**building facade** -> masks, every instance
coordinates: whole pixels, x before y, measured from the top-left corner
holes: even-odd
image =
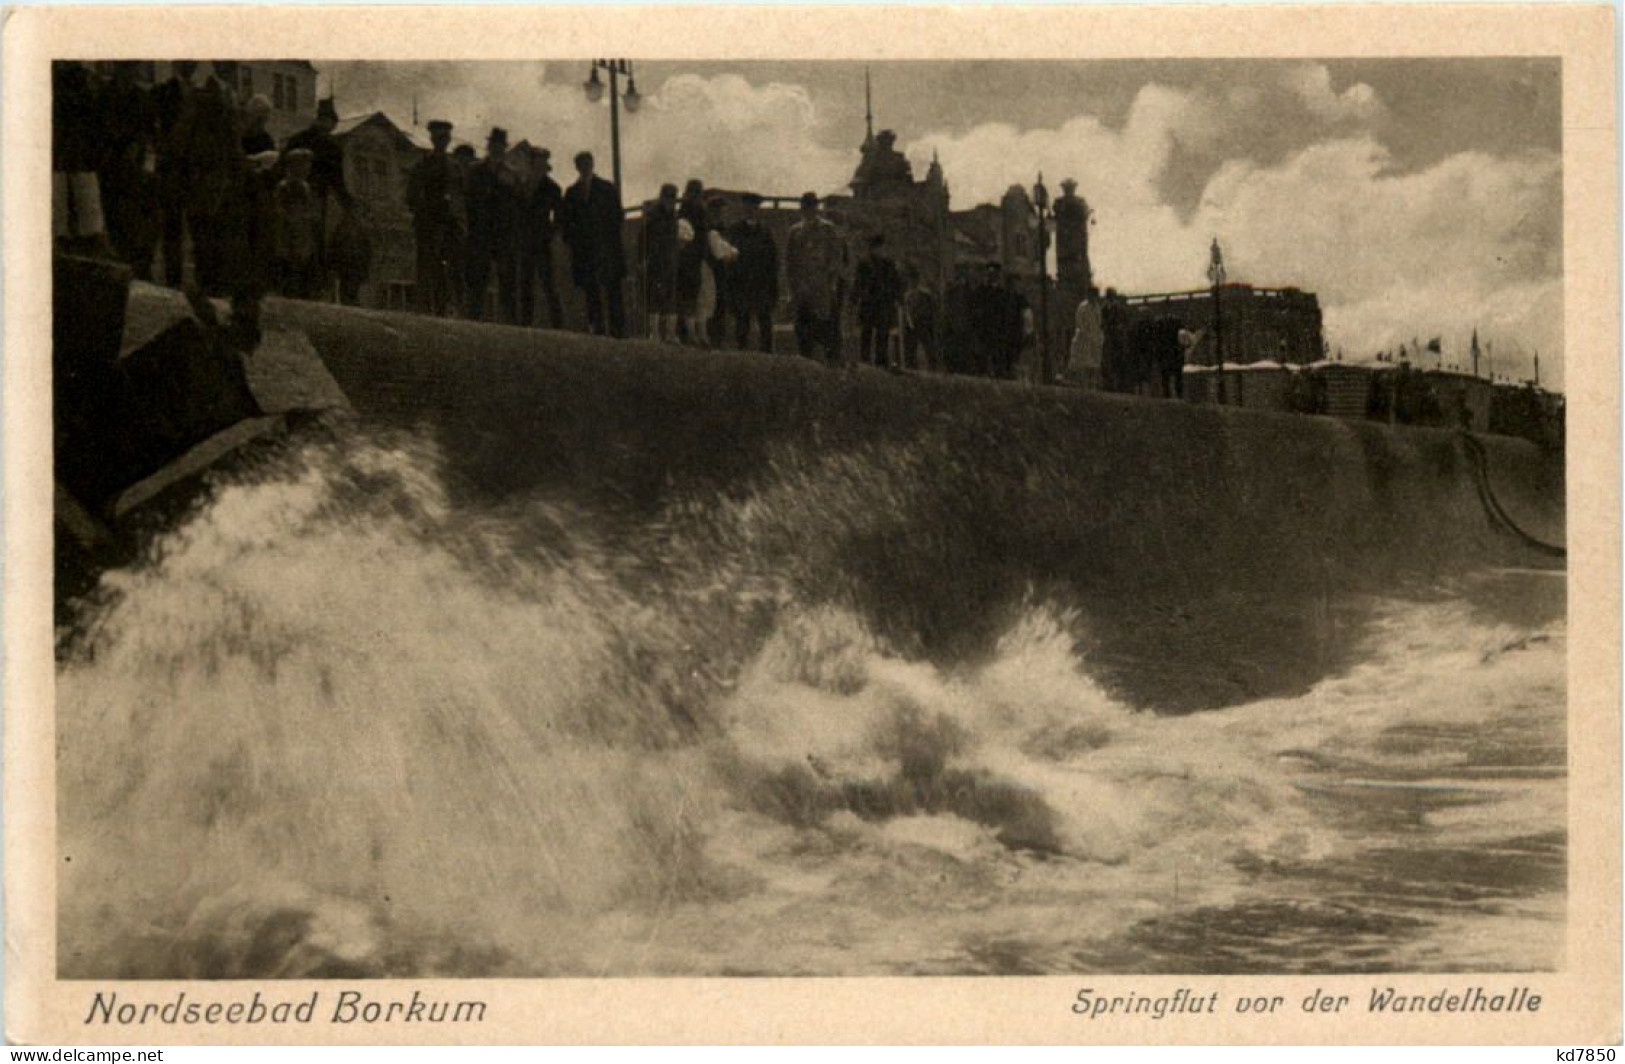
[[[1158,319],[1176,320],[1179,327],[1199,335],[1186,360],[1195,365],[1242,364],[1269,361],[1285,364],[1309,364],[1325,357],[1321,312],[1316,295],[1293,288],[1257,288],[1245,283],[1226,283],[1213,288],[1174,293],[1126,296],[1121,300],[1131,322]]]
[[[317,104],[317,70],[311,62],[303,60],[211,60],[217,76],[233,88],[240,100],[245,101],[257,94],[264,94],[273,106],[266,128],[279,145],[293,134],[309,126],[315,119]],[[134,63],[137,83],[152,88],[174,77],[173,61],[160,61],[142,61]],[[100,74],[111,77],[115,63],[111,61],[95,61],[91,65]]]
[[[370,242],[370,269],[359,294],[362,305],[392,309],[410,309],[416,278],[415,238],[406,195],[408,175],[426,151],[382,111],[339,120],[332,134],[343,150],[346,186],[354,198],[358,215]]]

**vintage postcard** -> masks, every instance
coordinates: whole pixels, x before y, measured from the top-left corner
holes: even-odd
[[[6,1036],[30,1043],[497,1042],[1614,1043],[1620,1040],[1618,222],[1615,24],[1607,7],[21,9],[5,21]]]

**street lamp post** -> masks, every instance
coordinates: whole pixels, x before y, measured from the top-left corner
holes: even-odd
[[[1226,272],[1219,243],[1216,237],[1212,241],[1208,274],[1212,287],[1216,402],[1221,405],[1226,404],[1226,395],[1220,309],[1221,289],[1226,279]]]
[[[583,88],[589,102],[596,103],[604,96],[605,87],[599,76],[599,70],[607,71],[609,80],[608,89],[610,104],[612,169],[614,185],[620,190],[622,182],[619,112],[622,95],[619,86],[619,79],[623,74],[627,79],[624,101],[628,113],[635,113],[641,102],[641,97],[637,91],[631,61],[624,59],[596,59],[591,61],[590,75]]]
[[[1038,223],[1037,257],[1039,292],[1039,339],[1041,383],[1049,384],[1052,378],[1048,310],[1048,291],[1047,258],[1049,242],[1049,219],[1052,213],[1049,194],[1040,172],[1033,189],[1033,201]]]

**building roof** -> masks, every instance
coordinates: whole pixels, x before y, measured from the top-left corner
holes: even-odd
[[[394,138],[400,147],[413,147],[417,146],[411,137],[383,111],[375,111],[367,114],[338,119],[332,134],[335,139],[343,139],[358,130],[370,126],[382,128]]]

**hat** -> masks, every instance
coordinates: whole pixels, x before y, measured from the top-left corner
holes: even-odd
[[[800,205],[803,209],[810,208],[817,208],[819,201],[816,193],[809,191],[803,193],[800,199]]]
[[[304,161],[308,162],[314,159],[314,152],[307,148],[299,147],[291,149],[286,152],[284,157],[286,161]]]
[[[318,101],[317,110],[317,119],[328,118],[337,121],[338,117],[334,100],[332,97],[326,97]]]
[[[759,194],[752,192],[746,192],[741,197],[742,202],[746,205],[751,206],[760,206],[764,201],[764,197]]]
[[[508,141],[508,135],[506,130],[501,127],[493,127],[487,139],[487,143],[499,143],[506,146]]]
[[[432,134],[441,133],[450,134],[453,129],[453,125],[450,121],[438,120],[432,120],[427,123],[427,129]]]
[[[245,105],[245,110],[250,116],[267,117],[271,114],[272,108],[271,101],[263,94],[254,94]]]

